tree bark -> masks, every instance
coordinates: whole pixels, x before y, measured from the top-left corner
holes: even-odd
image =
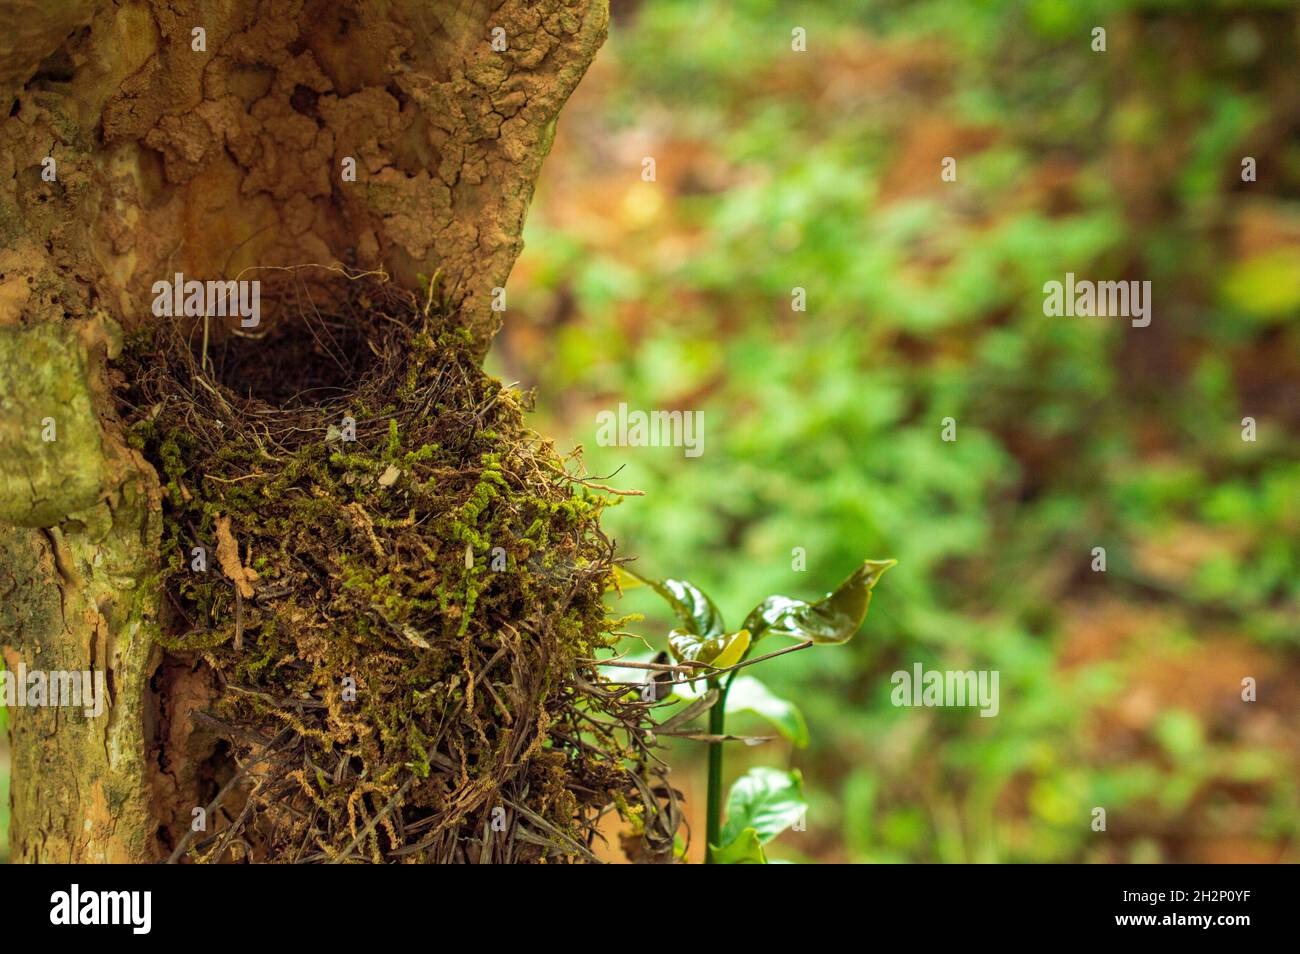
[[[155,580],[161,520],[157,477],[147,462],[125,444],[113,413],[104,365],[121,347],[122,335],[151,325],[151,285],[178,272],[202,280],[274,276],[264,268],[312,265],[383,270],[404,287],[436,274],[483,353],[500,323],[492,302],[520,251],[524,217],[561,108],[605,38],[607,0],[238,0],[221,4],[165,0],[0,0],[0,232],[0,645],[7,668],[104,672],[110,701],[99,718],[68,708],[15,708],[10,711],[13,769],[12,857],[16,861],[154,861],[163,853],[159,833],[188,813],[196,777],[187,712],[204,701],[147,635],[161,600]]]

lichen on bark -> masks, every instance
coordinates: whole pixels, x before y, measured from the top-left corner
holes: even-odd
[[[116,330],[102,320],[0,328],[2,402],[8,439],[1,473],[8,525],[0,524],[0,640],[7,668],[102,674],[108,696],[103,714],[89,717],[82,708],[24,707],[10,711],[13,752],[13,859],[20,861],[141,861],[153,855],[153,825],[147,795],[150,771],[143,741],[151,715],[144,686],[159,654],[148,623],[156,609],[152,567],[160,524],[159,501],[154,477],[141,457],[101,427],[96,406],[104,401],[102,363],[116,344]]]

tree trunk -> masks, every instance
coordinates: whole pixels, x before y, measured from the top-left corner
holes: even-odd
[[[187,712],[205,700],[146,634],[158,613],[159,483],[152,467],[122,439],[105,375],[105,359],[116,356],[124,336],[153,323],[151,285],[178,272],[201,280],[252,276],[248,269],[310,265],[382,270],[406,288],[436,273],[483,353],[499,323],[492,301],[520,250],[524,216],[561,107],[605,38],[607,0],[235,0],[221,4],[171,0],[0,0],[0,296],[0,644],[7,669],[103,672],[109,701],[99,718],[69,708],[14,707],[10,712],[13,765],[12,859],[43,862],[155,861],[165,852],[160,836],[193,801],[196,776]]]

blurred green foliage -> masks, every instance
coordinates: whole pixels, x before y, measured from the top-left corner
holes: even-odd
[[[585,447],[589,472],[647,492],[609,512],[605,527],[644,574],[689,577],[725,607],[771,592],[819,597],[865,554],[900,560],[878,593],[865,634],[837,653],[797,653],[766,666],[763,679],[806,711],[812,747],[733,755],[729,774],[783,757],[804,771],[809,832],[782,836],[775,855],[870,861],[1295,860],[1300,592],[1300,402],[1300,149],[1295,109],[1297,12],[1284,3],[1066,2],[679,0],[616,3],[611,40],[565,113],[531,218],[494,370],[539,386],[540,431]],[[888,675],[917,661],[929,668],[1000,670],[1002,714],[893,708]],[[1142,330],[1121,319],[1045,318],[1041,285],[1068,272],[1096,279],[1151,279],[1155,320]],[[597,447],[594,414],[624,401],[634,408],[704,410],[705,453],[687,460],[680,449]],[[639,590],[617,607],[648,614],[639,628],[660,649],[672,620]],[[1260,702],[1240,701],[1243,676],[1260,680]],[[1109,833],[1091,831],[1092,807],[1108,809]],[[1259,182],[1240,181],[1244,155],[1258,160]],[[641,156],[657,158],[657,182],[641,182]],[[807,29],[807,53],[790,51],[792,27]],[[940,161],[957,157],[958,181],[940,181]],[[1089,48],[1095,25],[1108,28],[1106,53]],[[1107,548],[1107,573],[1089,569],[1095,546]],[[1258,441],[1242,441],[1242,417],[1257,419]],[[957,441],[939,440],[944,417],[957,420]],[[794,287],[806,288],[807,312],[790,310]],[[806,572],[793,569],[793,548],[806,551]]]

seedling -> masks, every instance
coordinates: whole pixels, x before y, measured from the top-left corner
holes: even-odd
[[[680,697],[691,698],[693,690],[685,688],[702,678],[708,689],[697,701],[704,701],[709,712],[707,802],[706,863],[766,863],[763,845],[802,817],[804,806],[800,774],[757,768],[737,781],[728,795],[726,825],[722,821],[723,743],[731,738],[725,732],[728,711],[751,710],[764,716],[797,745],[806,744],[807,728],[797,707],[771,693],[760,681],[748,675],[738,678],[741,669],[785,653],[815,645],[845,643],[858,631],[866,617],[874,588],[883,573],[896,564],[896,560],[865,561],[834,591],[815,603],[773,595],[759,603],[747,616],[739,630],[729,631],[717,606],[702,590],[687,581],[672,579],[655,580],[631,574],[665,599],[682,625],[669,633],[669,649],[677,663],[700,676],[687,676],[673,686]],[[799,640],[795,646],[755,656],[755,648],[766,637],[786,637]]]

